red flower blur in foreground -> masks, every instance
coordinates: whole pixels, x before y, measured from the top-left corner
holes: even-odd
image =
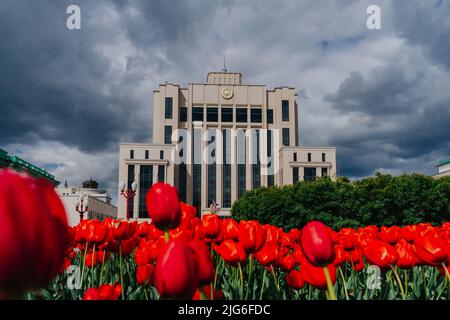
[[[387,269],[395,264],[398,258],[398,255],[395,249],[389,244],[385,242],[377,240],[372,240],[369,244],[363,251],[364,255],[369,263],[373,265],[376,265],[382,269]]]
[[[45,285],[56,276],[63,266],[68,234],[67,218],[62,202],[56,193],[52,184],[44,179],[36,179],[8,170],[2,170],[0,174],[0,292],[18,292],[26,289],[37,288]]]
[[[181,221],[181,209],[177,189],[168,184],[158,182],[151,187],[146,196],[146,202],[149,215],[152,221],[157,228],[164,231],[178,227]]]
[[[448,248],[446,243],[441,239],[436,237],[428,236],[418,238],[414,243],[415,251],[417,256],[423,263],[434,266],[438,266],[442,263],[446,263],[448,258],[447,253]]]
[[[302,289],[305,283],[305,282],[301,273],[302,272],[300,272],[296,270],[292,270],[286,277],[286,281],[288,286],[295,290],[299,290]]]
[[[320,289],[327,289],[327,283],[323,267],[318,267],[311,264],[305,259],[301,264],[300,267],[301,274],[306,282],[315,288]],[[333,285],[336,280],[336,267],[331,264],[326,267],[330,275],[331,281]]]
[[[318,221],[311,221],[305,225],[301,232],[301,244],[304,256],[307,258],[310,263],[316,266],[325,266],[332,263],[335,257],[335,250],[333,242],[331,235],[331,229],[322,223]]]
[[[91,288],[87,289],[82,299],[85,300],[118,300],[119,297],[121,293],[122,288],[120,284],[113,286],[109,284],[105,284],[107,285],[101,285],[100,287],[96,288]]]
[[[197,263],[198,279],[200,285],[204,285],[211,282],[213,280],[214,272],[214,264],[207,245],[203,241],[196,239],[194,239],[187,244],[192,250],[195,254]]]
[[[244,250],[242,246],[239,242],[235,242],[232,240],[224,240],[219,246],[215,245],[213,247],[216,252],[221,256],[224,261],[233,266],[235,266],[239,263],[243,263],[246,259],[246,255]]]
[[[197,260],[195,254],[189,246],[180,240],[176,239],[169,241],[162,250],[156,261],[155,280],[155,286],[162,298],[171,299],[191,299],[198,285],[197,272]]]

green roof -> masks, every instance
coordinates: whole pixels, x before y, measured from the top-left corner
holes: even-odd
[[[11,167],[27,171],[31,174],[36,176],[45,178],[57,185],[59,182],[55,178],[55,176],[50,174],[45,170],[34,165],[16,156],[9,156],[7,152],[0,148],[0,163],[3,162],[5,163],[5,166],[11,166]]]
[[[448,159],[439,160],[437,166],[440,166],[450,163],[450,158],[446,158]]]

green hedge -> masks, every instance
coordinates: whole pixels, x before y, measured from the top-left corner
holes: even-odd
[[[264,187],[247,192],[237,201],[233,205],[232,212],[235,219],[240,220],[256,219],[263,223],[268,223],[282,227],[286,230],[303,225],[313,219],[320,220],[335,229],[346,227],[356,227],[368,225],[404,225],[422,222],[440,223],[449,219],[450,207],[450,177],[444,177],[436,179],[419,174],[404,174],[396,177],[378,173],[374,176],[353,182],[342,176],[336,182],[326,177],[310,182],[302,181],[294,185],[279,187]]]

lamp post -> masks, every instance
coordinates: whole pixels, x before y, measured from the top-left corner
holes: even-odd
[[[80,222],[83,221],[84,217],[84,213],[88,212],[89,201],[87,195],[81,195],[78,199],[76,203],[76,212],[79,213],[80,217]]]
[[[120,184],[120,189],[121,195],[125,197],[127,203],[126,206],[127,206],[126,211],[126,217],[128,221],[130,218],[130,210],[129,205],[130,201],[133,201],[133,199],[136,194],[137,186],[137,184],[134,180],[133,183],[131,185],[131,189],[127,188],[129,189],[126,188],[126,183],[122,181]]]

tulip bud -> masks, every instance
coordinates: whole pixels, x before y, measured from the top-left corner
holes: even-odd
[[[168,184],[158,182],[149,190],[146,196],[147,209],[150,217],[157,228],[164,231],[178,227],[181,221],[181,215],[180,204],[177,190]]]
[[[303,251],[304,255],[308,260],[312,264],[316,266],[325,266],[332,263],[335,257],[335,250],[333,242],[331,236],[330,230],[327,226],[320,222],[316,221],[312,221],[305,225],[301,232],[301,244]]]

